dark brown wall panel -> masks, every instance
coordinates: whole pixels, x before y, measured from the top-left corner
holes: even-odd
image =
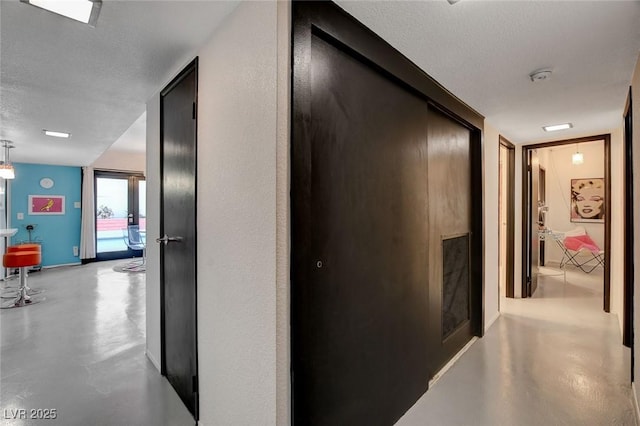
[[[430,108],[428,119],[428,155],[429,225],[429,261],[430,273],[429,277],[430,307],[430,368],[432,376],[458,351],[469,341],[473,334],[469,320],[461,322],[443,338],[445,328],[444,319],[447,308],[444,304],[448,289],[444,285],[444,270],[446,266],[453,270],[456,259],[446,258],[442,250],[446,245],[443,241],[462,235],[468,235],[471,231],[471,216],[482,213],[472,209],[471,176],[471,131],[435,108]],[[469,259],[467,255],[465,262],[468,266]],[[475,283],[481,283],[476,278]]]

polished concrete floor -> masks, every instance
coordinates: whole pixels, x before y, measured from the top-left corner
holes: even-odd
[[[48,270],[30,274],[30,285],[46,289],[46,302],[24,308],[0,311],[1,350],[0,355],[0,425],[188,426],[193,424],[191,417],[171,388],[144,355],[145,310],[144,274],[115,273],[112,268],[123,260]],[[622,346],[617,318],[602,312],[602,276],[568,272],[566,285],[560,276],[542,277],[536,297],[524,300],[502,299],[502,315],[482,339],[477,340],[399,422],[399,426],[450,425],[635,425],[629,380],[629,351]],[[56,420],[13,419],[20,409],[56,409]]]
[[[29,281],[31,287],[39,287],[46,290],[44,302],[27,307],[0,311],[0,425],[123,426],[186,426],[195,424],[190,415],[169,384],[158,372],[145,355],[145,275],[141,273],[119,273],[113,271],[113,267],[125,261],[111,261],[78,266],[49,269],[30,274]],[[56,409],[54,420],[31,419],[52,414],[51,409]],[[14,418],[22,416],[21,409],[26,409],[25,418]]]
[[[569,270],[565,285],[562,276],[550,276],[556,272],[553,268],[543,268],[542,272],[549,275],[541,278],[538,290],[532,299],[501,299],[501,316],[483,338],[476,341],[469,349],[405,415],[396,425],[403,426],[448,425],[532,425],[636,425],[630,386],[630,351],[622,346],[620,329],[616,317],[602,311],[602,275],[596,271],[589,275]]]

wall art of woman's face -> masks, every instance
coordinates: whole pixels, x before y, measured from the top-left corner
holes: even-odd
[[[600,222],[604,221],[604,202],[605,190],[603,178],[593,178],[589,179],[571,179],[571,205],[572,203],[571,218],[571,222],[593,221]]]

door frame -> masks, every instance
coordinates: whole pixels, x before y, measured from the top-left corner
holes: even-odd
[[[159,224],[160,236],[165,235],[164,191],[164,105],[162,98],[180,83],[191,72],[195,72],[195,88],[196,94],[194,102],[193,115],[195,123],[194,135],[196,147],[195,154],[195,172],[194,177],[195,193],[194,200],[196,207],[194,214],[195,225],[194,265],[196,273],[194,277],[195,295],[193,310],[193,314],[195,318],[195,348],[195,383],[193,384],[195,396],[194,418],[197,424],[199,420],[199,408],[200,404],[199,381],[198,339],[198,320],[197,297],[198,282],[197,265],[197,171],[198,162],[197,155],[198,121],[197,111],[198,103],[198,56],[183,69],[179,73],[160,93],[160,128],[159,139],[160,143],[159,156],[159,179],[160,185],[159,189],[160,205]],[[165,298],[165,269],[163,248],[160,248],[160,266],[160,347],[161,351],[160,368],[161,375],[166,377],[167,373],[166,352],[166,321]]]
[[[139,223],[139,205],[138,190],[134,185],[140,181],[146,181],[145,175],[141,172],[106,169],[94,169],[94,205],[97,211],[97,178],[127,179],[127,184],[128,198],[127,202],[128,214],[132,211],[138,212],[134,216],[134,223],[127,222],[127,226]],[[97,250],[97,219],[94,227],[95,235],[94,235],[96,250],[95,261],[104,261],[122,259],[133,257],[143,257],[143,250],[133,250],[127,247],[126,250],[114,252],[105,252],[101,256]]]
[[[514,261],[515,247],[514,243],[515,237],[515,145],[501,135],[499,137],[498,155],[500,160],[500,146],[507,148],[507,167],[508,171],[507,180],[507,199],[504,201],[507,205],[507,236],[506,257],[505,261],[506,275],[505,296],[511,299],[515,297]],[[500,181],[497,188],[500,192]],[[501,224],[499,224],[499,231],[501,228]]]
[[[624,298],[623,321],[623,344],[633,349],[634,335],[633,327],[634,315],[633,305],[634,297],[634,211],[633,196],[634,192],[633,181],[633,130],[632,107],[632,91],[630,86],[623,115],[624,121],[624,180],[625,194],[624,201],[625,208],[624,231]],[[632,357],[631,378],[633,382],[634,360],[634,351],[632,350]]]
[[[605,190],[605,221],[604,225],[605,233],[605,245],[603,310],[608,313],[610,310],[610,281],[611,237],[611,134],[603,134],[591,136],[571,139],[559,140],[522,146],[522,240],[521,257],[522,261],[521,274],[522,296],[523,298],[527,297],[527,292],[526,285],[527,281],[526,266],[530,260],[528,257],[526,242],[529,235],[531,225],[528,219],[527,210],[530,200],[527,200],[527,191],[523,190],[528,186],[528,177],[527,170],[529,166],[529,152],[533,150],[550,147],[583,143],[604,140]]]

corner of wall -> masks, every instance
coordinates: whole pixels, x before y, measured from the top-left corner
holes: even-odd
[[[291,362],[290,335],[290,242],[291,228],[290,217],[290,114],[291,96],[289,83],[291,76],[291,3],[279,1],[277,13],[277,49],[278,53],[277,74],[277,130],[276,137],[277,141],[276,154],[276,256],[276,322],[276,425],[291,425],[291,393],[290,368]]]
[[[146,224],[148,235],[160,235],[160,137],[159,133],[160,127],[160,114],[159,91],[147,102],[146,159],[146,174],[147,188],[146,192],[147,204],[147,220]],[[160,307],[161,303],[160,294],[160,250],[157,244],[147,245],[146,256],[147,267],[146,272],[146,349],[147,355],[158,369],[160,372],[161,351]]]
[[[484,292],[484,328],[486,332],[499,315],[498,309],[499,293],[499,247],[497,238],[490,238],[489,236],[498,234],[499,230],[499,131],[485,120],[484,125],[484,214],[485,221],[484,226],[484,257],[484,283],[485,287]]]

